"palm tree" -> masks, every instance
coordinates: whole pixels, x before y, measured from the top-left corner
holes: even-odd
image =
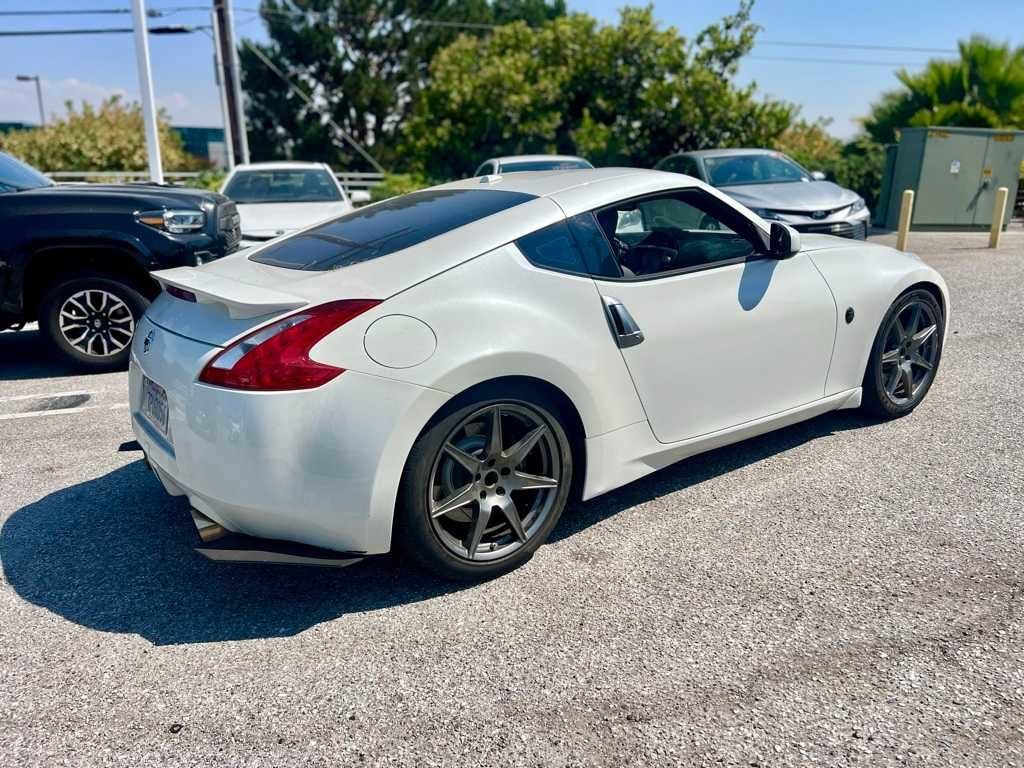
[[[959,43],[960,60],[931,60],[920,73],[912,74],[902,69],[896,74],[903,87],[884,94],[880,102],[873,105],[871,115],[864,120],[865,129],[876,142],[888,143],[896,140],[899,129],[909,126],[945,125],[999,128],[1024,128],[1024,47],[1013,49],[982,37],[972,37],[969,41]]]

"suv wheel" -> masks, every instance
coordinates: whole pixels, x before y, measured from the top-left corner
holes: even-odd
[[[42,301],[39,320],[40,329],[51,345],[62,357],[82,368],[95,371],[110,371],[122,369],[127,365],[131,343],[136,325],[149,303],[138,290],[114,276],[86,273],[77,275],[57,284],[46,293]]]

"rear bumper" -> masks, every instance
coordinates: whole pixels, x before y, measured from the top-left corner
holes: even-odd
[[[390,549],[392,519],[399,480],[409,450],[423,426],[449,397],[446,393],[388,379],[348,371],[321,388],[298,392],[242,393],[195,383],[195,375],[216,348],[157,329],[149,353],[142,354],[140,341],[133,348],[129,377],[132,428],[150,463],[169,494],[186,496],[193,507],[230,531],[263,538],[291,541],[346,552],[372,554]],[[167,390],[169,410],[169,439],[165,439],[140,411],[142,373]],[[135,339],[145,339],[154,326],[144,318]],[[191,370],[181,364],[194,361]]]

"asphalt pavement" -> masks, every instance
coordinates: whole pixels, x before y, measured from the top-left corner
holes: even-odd
[[[909,418],[879,424],[845,411],[689,460],[566,512],[552,539],[524,568],[494,581],[465,588],[439,582],[385,556],[342,570],[210,563],[190,549],[196,542],[186,503],[166,496],[134,452],[118,451],[131,438],[124,373],[81,377],[41,355],[34,329],[0,334],[0,766],[156,765],[531,765],[1024,766],[1024,624],[1022,620],[1024,517],[1024,232],[1017,230],[994,252],[984,248],[988,235],[913,235],[911,246],[945,275],[953,295],[951,328],[938,380],[923,405]]]

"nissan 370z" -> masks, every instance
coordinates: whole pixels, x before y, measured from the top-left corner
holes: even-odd
[[[911,254],[873,244],[798,233],[780,222],[769,222],[692,177],[655,171],[599,169],[484,176],[400,196],[207,265],[156,273],[164,290],[142,319],[132,347],[130,381],[133,428],[150,464],[170,494],[184,495],[206,522],[230,532],[363,556],[397,549],[446,577],[472,579],[496,575],[522,564],[547,539],[571,497],[592,498],[688,456],[838,409],[863,408],[884,419],[908,414],[923,400],[937,374],[948,317],[948,293],[941,275]]]

